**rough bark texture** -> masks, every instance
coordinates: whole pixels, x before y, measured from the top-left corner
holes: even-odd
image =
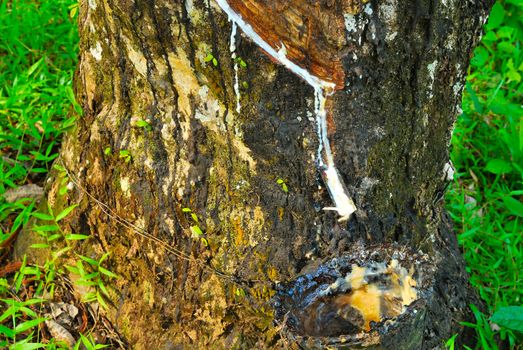
[[[60,159],[78,186],[64,198],[55,191],[62,180],[57,173],[51,182],[49,200],[56,208],[76,201],[80,204],[69,224],[78,232],[92,234],[92,241],[77,248],[88,256],[110,251],[112,269],[123,277],[116,282],[112,320],[134,349],[295,347],[298,341],[273,322],[272,302],[276,281],[290,281],[324,261],[360,250],[388,244],[429,255],[435,270],[431,292],[417,304],[418,316],[395,321],[400,324],[374,334],[375,342],[359,346],[388,349],[431,349],[441,346],[444,339],[461,330],[458,322],[468,317],[468,303],[477,301],[471,291],[452,229],[441,203],[450,137],[472,48],[476,43],[493,0],[373,0],[346,13],[331,9],[333,16],[345,22],[342,65],[346,83],[332,98],[330,132],[336,163],[358,210],[348,223],[338,223],[335,213],[320,210],[332,203],[314,164],[317,147],[313,89],[293,74],[273,62],[246,37],[237,34],[237,53],[248,65],[239,69],[241,114],[235,112],[234,67],[229,48],[232,24],[213,0],[136,1],[128,0],[80,0],[81,57],[76,78],[77,98],[85,111],[75,131],[66,138]],[[205,241],[193,233],[194,219],[182,208],[190,208],[198,217]],[[322,343],[311,338],[301,342],[310,348]],[[143,237],[143,231],[175,248]],[[132,158],[128,163],[118,153],[126,149]],[[148,121],[150,128],[140,127],[139,119]],[[287,193],[276,180],[285,179]],[[328,0],[317,6],[330,6]]]

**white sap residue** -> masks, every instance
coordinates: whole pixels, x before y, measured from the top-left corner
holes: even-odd
[[[236,50],[236,38],[237,26],[236,22],[232,21],[232,27],[230,41],[230,47],[231,57],[233,61],[235,77],[234,78],[234,90],[236,98],[236,111],[239,115],[241,111],[240,96],[239,82],[238,71],[238,66]]]
[[[318,165],[322,173],[322,177],[327,187],[329,193],[334,203],[335,207],[327,207],[323,209],[337,211],[340,216],[339,221],[345,221],[349,219],[351,214],[356,210],[356,208],[351,198],[348,196],[347,191],[335,166],[334,160],[328,137],[327,118],[327,113],[325,107],[326,99],[324,90],[320,88],[315,87],[315,110],[318,134],[319,145],[318,150]]]
[[[317,127],[318,143],[319,143],[318,147],[317,158],[318,166],[324,167],[323,159],[322,155],[323,147],[323,126],[322,119],[326,120],[325,103],[324,91],[321,89],[315,89],[315,104],[314,102],[316,121]]]
[[[329,210],[337,211],[340,216],[339,221],[347,221],[356,208],[347,191],[335,166],[328,136],[327,123],[327,113],[325,108],[326,98],[334,89],[335,84],[330,82],[325,81],[313,75],[307,70],[299,66],[287,58],[287,52],[283,42],[278,50],[275,49],[258,35],[249,24],[244,21],[242,17],[231,8],[226,0],[216,0],[217,3],[228,16],[233,23],[230,49],[234,59],[236,50],[234,38],[236,31],[236,25],[240,27],[244,33],[268,54],[279,62],[292,72],[300,77],[313,87],[315,94],[315,110],[319,147],[318,145],[317,162],[319,167],[324,181],[335,206],[323,208]],[[236,79],[235,82],[235,91],[237,94],[238,102],[237,109],[239,105],[239,94],[238,87],[237,67],[235,62]]]

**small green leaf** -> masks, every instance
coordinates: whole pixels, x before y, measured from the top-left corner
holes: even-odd
[[[99,288],[102,293],[108,297],[110,297],[109,293],[106,287],[103,282],[99,282],[101,283],[98,283],[97,287]]]
[[[99,260],[98,263],[100,264],[107,259],[107,256],[108,258],[110,254],[108,251],[106,254],[105,252]]]
[[[79,275],[80,274],[78,268],[75,266],[69,265],[65,265],[65,268],[72,273],[75,274]]]
[[[97,297],[96,293],[92,292],[90,292],[85,294],[84,294],[81,299],[84,302],[91,302],[95,301]]]
[[[198,237],[202,235],[203,235],[203,233],[199,226],[195,225],[194,225],[190,227],[190,229],[192,233],[193,237]]]
[[[496,2],[494,6],[492,8],[490,14],[489,20],[487,26],[488,29],[494,29],[500,26],[503,22],[505,15],[505,11],[501,3]]]
[[[112,278],[119,278],[117,277],[119,276],[114,273],[100,266],[99,269],[100,272],[105,275]]]
[[[67,119],[62,122],[61,131],[65,131],[69,129],[73,126],[74,126],[76,121],[76,117],[74,116],[71,117]],[[75,107],[78,106],[78,108],[81,108],[77,105],[76,104]]]
[[[57,233],[47,237],[47,241],[51,242],[52,241],[53,241],[62,237],[62,234],[61,233]]]
[[[456,339],[458,334],[454,334],[450,339],[449,338],[445,344],[448,350],[454,350],[455,348],[455,339]]]
[[[214,58],[213,57],[212,62],[214,66],[218,66],[218,62],[216,58]]]
[[[491,321],[499,325],[499,326],[523,333],[523,306],[508,306],[499,308],[491,317]]]
[[[64,172],[65,174],[66,170],[63,166],[62,166],[58,164],[54,164],[53,167],[55,169],[61,172]]]
[[[522,151],[523,151],[523,117],[521,117],[519,121],[519,150]]]
[[[513,44],[509,42],[503,41],[498,44],[497,47],[498,50],[508,54],[512,54],[515,50],[516,48]]]
[[[132,157],[129,151],[127,150],[120,150],[119,153],[119,158],[123,158],[126,163],[130,162],[130,161]]]
[[[33,229],[34,231],[39,232],[44,232],[59,231],[59,229],[60,229],[58,225],[44,225],[40,226],[34,226]]]
[[[30,245],[30,248],[39,249],[44,249],[49,247],[49,244],[46,244],[42,243],[40,244],[34,244]]]
[[[476,67],[480,67],[484,66],[484,65],[489,58],[489,53],[484,47],[480,46],[479,45],[474,52],[474,56],[471,60],[471,65],[475,66]]]
[[[61,220],[66,217],[66,216],[70,214],[71,211],[75,209],[78,206],[77,203],[66,208],[56,216],[56,220],[57,222]]]
[[[70,12],[69,14],[70,18],[74,18],[76,15],[78,11],[78,6],[73,6],[75,7],[70,8]]]
[[[194,222],[198,223],[199,221],[199,220],[196,214],[195,213],[191,213],[191,218],[192,218]]]
[[[242,68],[246,68],[247,66],[246,62],[240,57],[238,57],[238,60],[239,64]]]
[[[0,315],[0,322],[14,315],[18,311],[18,307],[12,306],[10,307]],[[7,303],[11,302],[11,303],[15,301],[11,299],[5,299],[1,301],[3,301]]]
[[[55,260],[64,254],[68,251],[72,249],[72,247],[66,247],[54,252],[52,252],[53,260]],[[80,274],[78,272],[78,271],[76,273]]]
[[[144,128],[148,130],[152,129],[151,125],[146,121],[142,119],[141,119],[137,121],[136,124],[137,127]]]
[[[65,89],[66,95],[68,99],[71,103],[71,104],[75,105],[77,104],[73,89],[72,88],[71,86],[66,86]]]
[[[90,280],[78,279],[75,283],[76,285],[88,287],[93,287],[97,286],[97,282],[95,281]]]
[[[36,349],[45,348],[47,344],[39,343],[30,343],[32,337],[27,337],[27,338],[20,341],[15,344],[14,344],[9,347],[9,350],[32,350]]]
[[[10,338],[14,338],[14,337],[16,334],[13,330],[1,324],[0,325],[0,334],[4,335],[6,337]]]
[[[520,82],[521,80],[521,76],[517,71],[513,70],[507,72],[507,78],[511,81],[516,82]]]
[[[500,159],[491,159],[487,164],[485,168],[485,170],[490,172],[494,174],[505,174],[509,173],[513,170],[512,165],[508,162],[504,160]]]
[[[38,212],[34,212],[31,214],[34,218],[35,217],[38,219],[48,221],[54,220],[53,216],[51,216],[51,215]]]
[[[102,308],[106,310],[108,309],[108,306],[103,297],[100,293],[100,292],[97,291],[96,294],[96,299]]]
[[[100,275],[101,274],[97,271],[96,271],[89,274],[83,276],[82,279],[85,283],[91,284],[96,284],[96,282],[92,280]]]
[[[89,236],[88,235],[78,234],[69,234],[65,236],[66,241],[67,240],[84,240],[89,238]]]
[[[288,192],[288,187],[283,179],[279,178],[276,182],[281,185],[282,190],[286,193]]]
[[[92,266],[99,266],[99,262],[93,259],[86,257],[82,255],[78,255],[79,258],[88,263]]]
[[[68,190],[67,187],[68,186],[64,186],[60,187],[60,188],[58,192],[60,196],[62,196],[66,194]]]
[[[108,156],[112,154],[112,150],[111,147],[106,147],[104,150],[104,154]]]
[[[189,208],[182,208],[182,212],[187,213],[189,213],[193,211]]]
[[[45,319],[43,318],[39,318],[37,319],[36,319],[24,322],[17,325],[14,329],[15,333],[18,334],[22,332],[26,331],[36,326],[45,321]]]
[[[212,53],[209,53],[204,59],[205,62],[209,62],[214,59],[214,55],[213,57]]]
[[[523,217],[523,203],[517,200],[512,197],[505,197],[504,196],[503,201],[507,209],[514,215],[521,217]]]
[[[41,65],[45,58],[46,57],[43,57],[40,59],[31,66],[27,71],[27,75],[29,76]]]

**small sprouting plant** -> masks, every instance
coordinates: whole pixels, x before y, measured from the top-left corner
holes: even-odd
[[[131,161],[132,157],[129,151],[127,150],[120,150],[119,153],[119,158],[124,160],[125,163],[129,163]]]
[[[53,149],[55,145],[55,142],[51,142],[43,153],[38,150],[33,150],[28,152],[32,155],[31,160],[32,158],[31,172],[36,173],[47,173],[49,168],[43,167],[36,167],[38,161],[44,164],[49,164],[53,160],[58,157],[59,153],[52,153]]]
[[[47,300],[43,299],[44,294],[52,298],[54,289],[54,281],[55,272],[54,265],[47,263],[43,269],[35,265],[28,264],[25,255],[18,271],[11,282],[6,279],[0,279],[0,294],[3,298],[1,301],[4,305],[0,307],[3,311],[0,315],[0,348],[19,349],[37,349],[45,346],[45,344],[39,343],[39,325],[45,321],[40,312],[42,305]],[[28,295],[28,288],[33,292],[24,301],[17,297],[4,298],[8,294],[15,295]],[[30,287],[26,286],[29,282]]]
[[[97,350],[102,349],[108,347],[108,345],[97,344],[95,340],[93,339],[92,335],[86,336],[82,334],[80,334],[80,341],[78,341],[75,345],[74,350],[78,350],[84,347],[88,350]]]
[[[241,66],[242,68],[246,68],[247,67],[247,63],[240,57],[239,56],[235,58],[234,61],[235,62]]]
[[[59,213],[55,215],[51,206],[48,204],[48,213],[36,212],[32,213],[32,216],[39,220],[45,222],[42,224],[33,226],[32,230],[45,239],[46,243],[38,243],[31,246],[33,248],[49,248],[52,242],[63,239],[67,242],[72,241],[84,240],[90,237],[88,235],[72,233],[64,230],[58,223],[65,218],[79,205],[74,204],[67,207]],[[54,262],[59,257],[72,248],[67,244],[67,246],[57,251],[52,252]]]
[[[97,301],[104,309],[108,309],[105,299],[110,297],[109,293],[106,286],[106,279],[111,278],[119,278],[116,274],[103,267],[102,264],[110,254],[106,252],[100,259],[96,260],[85,256],[79,255],[77,256],[81,259],[77,261],[75,266],[65,266],[69,271],[80,276],[80,278],[74,283],[80,285],[89,287],[93,289],[82,296],[82,301],[87,302],[92,302]]]
[[[135,126],[139,128],[142,128],[148,131],[151,131],[152,129],[152,125],[151,127],[150,123],[145,120],[141,119],[140,119],[136,121]]]
[[[104,149],[104,153],[106,156],[110,156],[112,153],[112,149],[111,147],[107,147]]]
[[[280,178],[278,178],[276,182],[281,186],[282,190],[286,193],[288,193],[288,187],[284,180]]]
[[[199,238],[205,246],[208,246],[208,242],[206,238],[203,237],[203,233],[204,234],[202,230],[199,226],[199,219],[197,215],[189,208],[185,207],[186,208],[182,208],[182,212],[189,214],[190,214],[193,223],[190,227],[191,232],[193,238]]]
[[[235,294],[236,296],[241,298],[246,296],[246,293],[244,289],[242,288],[235,288]]]
[[[38,332],[38,326],[46,320],[33,310],[33,306],[37,304],[42,304],[45,300],[36,298],[20,301],[14,298],[8,299],[1,299],[5,306],[3,313],[0,316],[0,348],[19,349],[35,349],[44,347],[46,344],[33,342],[35,335],[35,331]],[[11,326],[5,326],[4,322],[9,322]]]
[[[446,349],[451,350],[455,350],[455,342],[458,335],[459,334],[454,334],[453,336],[446,341],[445,345]]]
[[[78,2],[76,2],[68,6],[69,12],[70,19],[71,18],[75,18],[76,14],[77,16],[79,6]]]
[[[204,62],[209,63],[207,62],[212,62],[212,63],[215,67],[218,66],[218,62],[217,60],[212,53],[208,53],[206,57],[204,58]]]
[[[58,171],[58,175],[61,179],[60,182],[60,186],[58,191],[59,195],[63,196],[67,193],[69,189],[68,188],[69,178],[66,169],[62,166],[58,164],[53,164],[53,168]]]

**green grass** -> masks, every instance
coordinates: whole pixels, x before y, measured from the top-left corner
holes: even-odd
[[[477,288],[488,309],[487,316],[475,311],[478,320],[475,326],[478,332],[480,349],[498,349],[493,336],[498,333],[514,347],[523,340],[521,334],[504,326],[499,332],[491,330],[488,318],[497,311],[502,312],[506,306],[521,306],[523,301],[523,109],[523,0],[504,0],[497,3],[485,28],[486,32],[471,62],[462,104],[463,114],[459,117],[453,137],[451,157],[456,169],[456,180],[447,194],[447,206],[455,222],[459,241],[463,249],[472,284]],[[523,307],[520,314],[513,317],[523,317]]]
[[[523,0],[501,0],[495,7],[486,29],[486,33],[472,60],[463,100],[463,113],[458,120],[452,143],[452,160],[457,170],[455,182],[447,194],[447,206],[454,220],[473,285],[477,288],[488,309],[485,315],[472,306],[477,321],[466,325],[477,330],[479,349],[497,349],[501,338],[514,349],[521,349],[521,329],[523,286],[523,114],[521,103],[523,99]],[[41,185],[58,151],[63,132],[74,124],[73,110],[82,113],[74,98],[71,85],[78,52],[76,25],[68,13],[76,11],[74,0],[14,0],[0,3],[0,198],[7,190],[32,183]],[[44,302],[38,296],[53,290],[55,275],[61,272],[52,261],[41,267],[29,265],[24,261],[15,276],[9,279],[0,278],[0,346],[14,349],[35,348],[60,349],[55,339],[44,345],[40,336],[42,319],[40,310]],[[8,203],[0,199],[0,245],[18,231],[32,217],[57,223],[62,213],[51,217],[45,213],[34,213],[35,204],[32,199],[22,199],[15,203]],[[112,279],[115,275],[99,266],[104,257],[94,261],[84,257],[68,268],[83,276],[82,283],[95,284],[92,300],[108,295],[102,277]],[[71,235],[57,229],[44,235],[49,246],[56,239],[71,240],[87,238],[81,235]],[[33,280],[34,294],[20,298],[20,291],[27,292],[28,288],[22,282],[29,277]],[[100,348],[89,336],[78,335],[88,349]],[[1,257],[4,252],[0,249],[0,265],[6,262]],[[43,230],[46,226],[35,226],[35,231]],[[453,348],[453,340],[449,340],[449,348]]]
[[[16,0],[0,2],[0,154],[0,197],[9,189],[29,183],[41,183],[58,151],[60,138],[65,129],[74,124],[74,119],[68,115],[72,105],[76,106],[72,89],[72,78],[77,59],[78,43],[78,35],[74,21],[69,18],[69,7],[75,3],[71,0],[41,1]],[[30,205],[27,200],[22,200],[17,203],[0,203],[0,243],[19,230],[21,224],[26,223],[31,210],[24,210]]]
[[[34,199],[21,199],[14,203],[8,203],[3,199],[5,191],[29,184],[42,185],[53,159],[57,157],[62,133],[74,124],[73,108],[81,112],[74,99],[72,79],[77,60],[78,36],[75,21],[69,17],[70,8],[76,3],[72,0],[36,1],[26,0],[0,1],[0,247],[0,267],[7,266],[8,239],[27,223],[35,209]],[[0,278],[0,348],[19,349],[34,349],[39,348],[56,349],[65,348],[54,340],[42,344],[41,327],[43,320],[42,309],[47,302],[41,296],[53,295],[56,269],[52,261],[41,267],[27,264],[25,259],[13,278]],[[81,342],[88,343],[90,338],[84,337]]]

